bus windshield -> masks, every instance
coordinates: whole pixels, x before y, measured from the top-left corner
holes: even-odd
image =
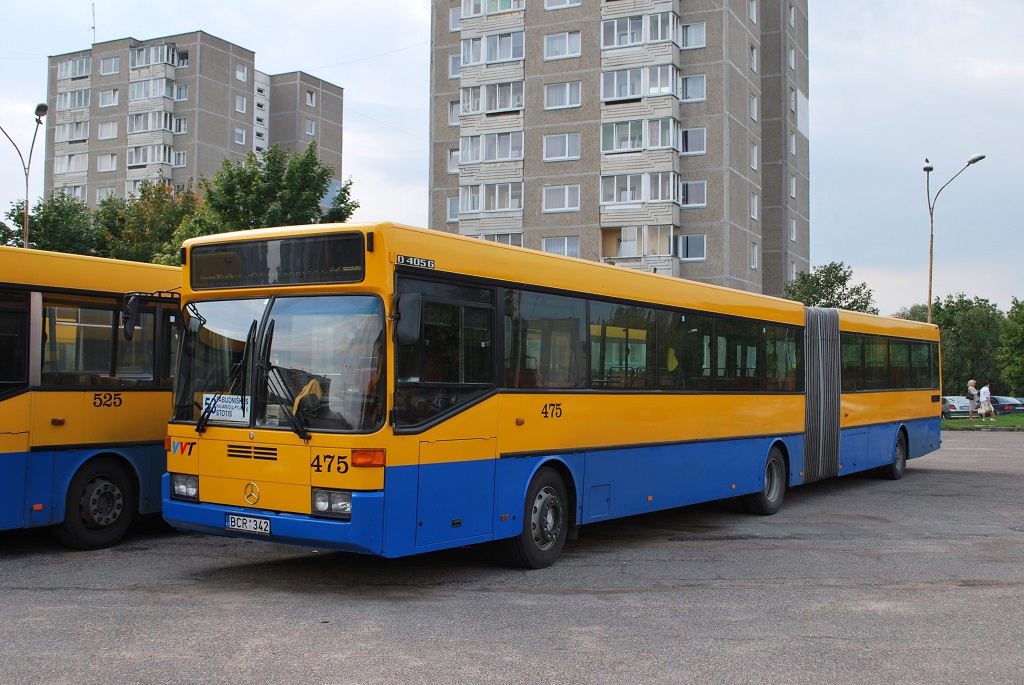
[[[180,360],[179,386],[176,391],[175,420],[197,422],[199,431],[206,423],[289,429],[307,440],[308,430],[367,432],[381,427],[384,417],[384,322],[383,303],[378,297],[362,295],[331,295],[248,300],[191,302],[183,314],[185,332]],[[249,335],[255,321],[260,335]]]

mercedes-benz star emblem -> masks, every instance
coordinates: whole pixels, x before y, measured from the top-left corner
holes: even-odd
[[[260,490],[255,482],[248,482],[244,489],[244,498],[250,505],[254,505],[259,501],[260,495]]]

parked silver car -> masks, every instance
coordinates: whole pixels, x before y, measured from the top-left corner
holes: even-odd
[[[969,416],[969,402],[965,397],[959,396],[942,396],[942,415],[944,419],[961,418],[965,418]]]

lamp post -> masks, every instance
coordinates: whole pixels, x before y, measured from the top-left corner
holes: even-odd
[[[934,226],[934,207],[939,195],[945,187],[970,166],[984,159],[986,155],[976,154],[970,157],[965,165],[937,191],[933,198],[930,192],[930,173],[935,169],[926,157],[923,170],[926,174],[926,190],[927,194],[930,224],[929,258],[927,320],[930,324],[932,320],[932,288],[933,266]]]
[[[39,103],[35,109],[35,120],[36,124],[31,143],[27,161],[18,147],[4,129],[0,125],[0,129],[15,148],[21,161],[25,178],[25,204],[23,210],[23,248],[29,248],[28,235],[29,195],[29,178],[30,168],[34,146],[39,127],[42,123],[41,118],[47,114],[48,110],[48,106],[44,103]]]

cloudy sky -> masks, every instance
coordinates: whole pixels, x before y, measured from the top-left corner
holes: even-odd
[[[867,282],[883,315],[927,300],[929,221],[923,160],[932,160],[932,195],[977,152],[988,156],[945,188],[936,204],[933,291],[939,297],[958,292],[987,298],[1006,311],[1013,296],[1024,299],[1024,281],[1017,270],[1024,262],[1024,237],[1011,200],[1022,193],[1016,161],[1023,159],[1024,57],[1020,57],[1019,32],[1024,23],[1024,1],[1009,0],[810,0],[811,264],[842,261],[853,268],[855,282]],[[109,0],[53,0],[45,3],[3,3],[4,42],[0,44],[0,123],[26,155],[32,138],[34,104],[45,100],[47,57],[86,48],[93,42],[93,6],[96,42],[131,37],[141,40],[200,30],[255,51],[257,69],[270,74],[301,70],[345,88],[344,176],[354,179],[353,194],[362,203],[355,220],[387,219],[425,226],[427,211],[429,0],[305,0],[292,6],[269,0],[210,2],[180,0],[170,5]],[[0,139],[0,215],[24,194],[24,176],[17,153],[7,139]],[[29,189],[33,204],[42,192],[43,153],[37,142]]]

